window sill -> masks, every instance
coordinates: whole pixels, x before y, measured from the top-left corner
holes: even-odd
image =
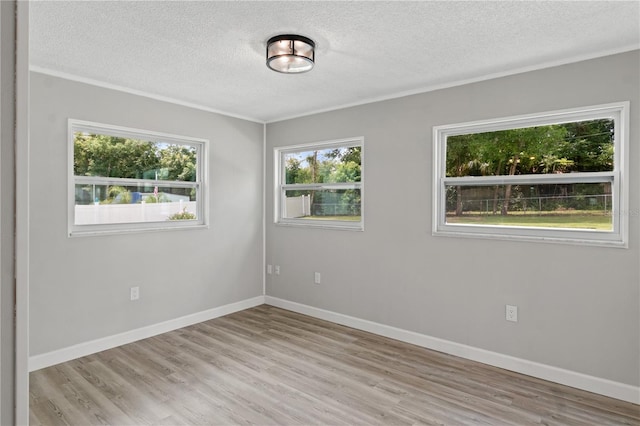
[[[436,237],[443,237],[466,238],[526,242],[543,243],[566,244],[572,245],[589,246],[619,248],[628,249],[628,243],[619,239],[596,239],[585,237],[571,237],[547,235],[540,235],[508,234],[496,232],[477,232],[453,230],[436,230],[431,233]]]
[[[151,227],[145,228],[125,229],[127,228],[101,230],[97,229],[85,230],[73,230],[69,231],[68,236],[70,238],[85,237],[91,237],[113,235],[120,235],[135,234],[153,232],[176,231],[200,230],[209,228],[209,225],[205,224],[196,224],[198,225],[183,226]]]
[[[355,231],[364,232],[364,224],[361,222],[355,222],[352,224],[346,222],[326,221],[320,220],[281,220],[274,223],[278,226],[323,229],[334,230]]]

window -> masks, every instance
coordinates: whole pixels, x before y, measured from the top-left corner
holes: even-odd
[[[69,204],[69,236],[155,229],[186,228],[206,225],[205,194],[204,186],[206,140],[165,134],[74,120],[69,120],[70,167]]]
[[[455,235],[552,241],[621,246],[627,246],[628,159],[626,154],[628,142],[628,102],[493,120],[434,127],[434,204],[433,235]]]
[[[287,225],[301,225],[318,227],[359,230],[363,229],[362,207],[363,187],[362,168],[363,138],[354,138],[313,144],[299,145],[283,148],[275,148],[274,153],[276,177],[275,223]]]

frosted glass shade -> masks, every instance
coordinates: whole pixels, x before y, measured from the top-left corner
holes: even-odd
[[[267,58],[266,63],[269,68],[280,73],[301,73],[306,72],[312,69],[314,65],[314,56],[315,43],[309,38],[297,35],[279,35],[268,40],[267,45]]]

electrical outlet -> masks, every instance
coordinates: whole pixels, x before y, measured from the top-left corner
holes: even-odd
[[[269,264],[267,266],[267,274],[271,275],[273,271],[273,265]]]
[[[136,286],[130,288],[130,300],[133,301],[138,300],[140,296],[140,290],[138,286]]]
[[[506,305],[506,319],[507,321],[516,322],[518,321],[518,307],[513,305]]]
[[[314,275],[314,283],[316,284],[320,284],[321,282],[321,274],[319,272],[315,272]]]
[[[280,275],[280,267],[279,265],[275,265],[274,268],[275,275]]]

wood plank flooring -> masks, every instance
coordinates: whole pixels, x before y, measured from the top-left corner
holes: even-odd
[[[32,425],[247,425],[458,425],[479,424],[504,425],[640,425],[640,406],[589,393],[392,340],[266,305],[254,308],[37,371],[30,374],[30,420]]]

